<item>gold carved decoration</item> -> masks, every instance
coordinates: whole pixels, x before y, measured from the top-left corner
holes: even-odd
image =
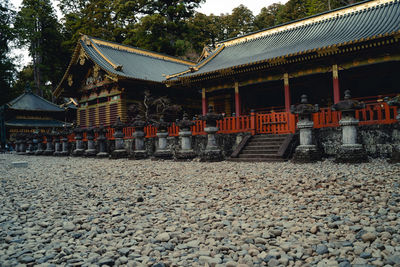
[[[68,75],[67,81],[68,79],[68,85],[71,86],[73,85],[73,75],[72,74]]]
[[[84,65],[87,57],[86,54],[85,54],[83,49],[80,50],[79,61],[80,65]]]
[[[93,76],[96,80],[97,79],[99,75],[100,67],[97,65],[96,64],[93,68]]]

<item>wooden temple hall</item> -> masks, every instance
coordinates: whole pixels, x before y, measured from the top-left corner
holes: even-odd
[[[128,105],[141,99],[144,90],[150,90],[154,95],[166,95],[176,104],[182,105],[189,115],[205,114],[208,105],[212,105],[217,113],[223,113],[227,117],[241,117],[252,112],[264,116],[271,114],[289,114],[290,106],[300,102],[300,95],[307,94],[311,104],[318,104],[321,108],[321,112],[329,110],[332,105],[343,99],[345,90],[351,90],[351,97],[367,104],[367,111],[383,108],[383,97],[392,97],[400,93],[400,77],[398,73],[400,66],[400,0],[376,0],[362,2],[221,42],[207,55],[203,55],[200,61],[195,63],[165,55],[85,36],[78,43],[67,71],[55,92],[55,96],[74,97],[79,100],[78,123],[83,127],[100,124],[111,125],[119,115],[126,122]],[[379,119],[393,122],[396,115],[392,113]],[[329,126],[329,122],[324,118],[319,127]],[[361,120],[375,120],[373,114],[367,118],[357,118]],[[288,116],[282,116],[284,122],[289,123]]]

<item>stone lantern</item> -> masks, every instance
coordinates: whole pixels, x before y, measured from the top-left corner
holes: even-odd
[[[223,118],[223,116],[214,112],[213,107],[214,106],[209,106],[208,109],[208,113],[205,115],[200,117],[201,120],[205,120],[206,122],[205,132],[207,133],[207,144],[205,150],[201,153],[200,158],[201,156],[201,161],[208,161],[212,162],[219,161],[223,160],[223,156],[220,148],[218,147],[215,136],[219,129],[217,126],[217,121]]]
[[[337,154],[336,162],[347,163],[354,163],[367,162],[368,160],[366,152],[362,145],[357,143],[357,129],[359,122],[355,117],[355,111],[359,109],[365,108],[365,104],[351,99],[350,91],[346,89],[345,93],[344,100],[337,103],[332,106],[332,110],[342,112],[342,117],[339,123],[342,128],[342,144]]]
[[[83,135],[84,129],[83,129],[78,126],[76,127],[75,127],[73,131],[75,135],[75,149],[72,153],[72,156],[80,156],[84,155],[85,150],[83,140]]]
[[[37,150],[38,150],[39,142],[39,138],[38,140],[39,134],[39,130],[37,129],[33,132],[32,137],[32,151],[31,155],[35,155]]]
[[[26,134],[22,133],[21,133],[17,135],[17,145],[19,149],[18,150],[17,154],[21,155],[25,155],[26,153]]]
[[[95,145],[94,137],[95,139],[94,133],[94,129],[91,125],[90,127],[85,129],[86,134],[87,138],[87,148],[84,153],[84,156],[89,157],[95,157],[97,153]]]
[[[60,156],[60,154],[62,151],[61,137],[61,133],[58,131],[56,131],[54,137],[54,145],[55,151],[53,155],[56,156]]]
[[[134,120],[133,124],[131,125],[134,127],[135,131],[133,134],[135,147],[133,152],[131,153],[130,158],[133,159],[143,159],[148,157],[147,151],[145,147],[145,140],[144,142],[145,137],[144,128],[147,124],[143,119],[143,117],[139,115],[137,115]]]
[[[291,113],[298,114],[299,120],[297,124],[300,134],[300,145],[296,148],[294,156],[292,161],[299,162],[313,162],[321,160],[321,155],[317,147],[313,142],[313,128],[314,124],[312,120],[312,115],[320,110],[319,109],[318,105],[312,105],[308,103],[307,95],[301,95],[301,103],[295,106],[293,104],[291,107]]]
[[[69,128],[64,128],[64,129],[60,134],[61,142],[62,146],[62,150],[59,154],[59,156],[68,156],[69,154],[69,142],[68,137],[71,133],[71,129]]]
[[[396,96],[389,100],[390,99],[385,99],[388,105],[397,107],[397,114],[396,118],[399,123],[397,124],[400,125],[400,94]],[[392,156],[390,160],[391,163],[400,163],[400,145],[398,145],[393,147]],[[398,135],[400,135],[400,130],[398,130]]]
[[[46,141],[46,149],[43,153],[43,155],[48,155],[46,156],[53,155],[54,151],[53,138],[55,134],[54,129],[53,130],[51,133],[45,133]]]
[[[183,119],[179,121],[177,123],[180,128],[179,135],[181,138],[181,149],[176,153],[176,157],[179,161],[180,160],[192,159],[196,157],[196,153],[193,151],[192,146],[192,133],[190,127],[194,125],[194,122],[188,119],[188,117],[187,113],[183,113]]]
[[[100,158],[104,158],[109,157],[109,153],[107,151],[107,140],[106,135],[107,131],[102,124],[100,127],[96,128],[95,132],[98,134],[97,141],[99,149],[99,151],[96,155],[96,157]]]
[[[155,124],[156,129],[157,127],[157,132],[158,142],[156,150],[154,154],[154,157],[158,159],[171,159],[172,157],[172,153],[168,147],[167,141],[168,133],[168,128],[170,125],[170,123],[164,121],[163,117],[161,117],[159,122]]]
[[[28,133],[27,136],[27,144],[26,155],[33,155],[34,153],[34,149],[33,140],[34,136],[33,133]]]
[[[113,127],[115,131],[114,135],[115,141],[115,148],[113,152],[111,154],[111,158],[115,158],[114,159],[127,157],[127,152],[125,148],[124,140],[124,136],[123,129],[125,126],[124,122],[123,124],[122,122],[119,117],[118,117],[115,123],[112,127]]]
[[[44,138],[43,139],[44,135],[41,133],[37,133],[37,141],[38,143],[36,152],[35,150],[35,155],[41,155],[43,154],[45,149]]]

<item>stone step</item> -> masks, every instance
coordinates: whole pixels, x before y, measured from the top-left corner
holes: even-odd
[[[265,153],[263,154],[241,154],[240,153],[239,158],[281,158],[277,156],[276,153]]]
[[[254,137],[250,140],[253,141],[253,140],[256,141],[282,141],[286,138],[284,137]]]
[[[253,145],[251,146],[258,145],[256,146],[277,145],[281,145],[282,142],[272,141],[271,142],[267,141],[251,141],[247,144],[249,145]]]
[[[243,150],[247,149],[256,150],[273,149],[279,150],[278,149],[280,148],[280,144],[278,145],[261,145],[263,146],[259,145],[247,145]]]
[[[248,149],[244,149],[243,151],[242,149],[242,154],[277,154],[278,150],[279,149],[266,149],[258,150]]]
[[[229,161],[236,162],[282,162],[286,161],[285,159],[281,158],[273,158],[275,159],[269,158],[231,158],[227,160]]]

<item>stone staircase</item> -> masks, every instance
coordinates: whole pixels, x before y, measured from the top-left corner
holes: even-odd
[[[235,151],[232,156],[229,160],[239,162],[262,162],[260,161],[274,162],[285,161],[284,155],[286,150],[287,149],[293,135],[276,135],[266,134],[264,135],[258,135],[252,136],[242,148],[239,148],[240,151]]]

